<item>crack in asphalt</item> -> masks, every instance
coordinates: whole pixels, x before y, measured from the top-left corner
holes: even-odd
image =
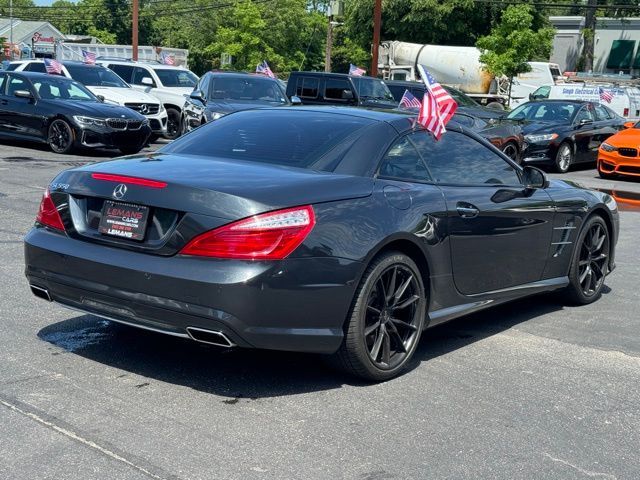
[[[581,473],[589,477],[598,477],[605,478],[611,480],[617,480],[617,477],[615,475],[601,472],[597,472],[584,469],[565,460],[558,458],[554,457],[547,453],[543,454],[554,462],[562,464],[572,468]]]
[[[62,435],[87,447],[111,459],[124,464],[136,470],[149,478],[156,480],[180,480],[177,476],[168,474],[164,472],[158,467],[150,465],[143,466],[141,461],[129,460],[124,452],[118,452],[116,448],[103,446],[96,441],[89,439],[87,435],[81,434],[71,426],[65,425],[63,421],[38,410],[34,407],[23,403],[0,394],[0,405],[4,405],[8,409],[25,417]]]

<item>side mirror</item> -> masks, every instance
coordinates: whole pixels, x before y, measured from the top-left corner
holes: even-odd
[[[530,101],[532,101],[536,98],[535,97],[532,92],[531,94],[530,92],[529,96],[528,96]]]
[[[541,170],[535,167],[529,166],[528,165],[523,167],[523,183],[526,189],[543,189],[548,187],[549,183],[545,173]]]
[[[98,95],[96,96],[98,100],[102,103],[104,103],[105,99],[106,98],[102,95]]]
[[[579,126],[583,126],[592,124],[593,122],[593,120],[587,119],[583,119],[579,122]]]
[[[302,103],[301,99],[297,96],[293,95],[290,99],[291,104],[294,105],[302,105]]]
[[[26,90],[17,90],[14,92],[14,96],[20,98],[33,99],[33,95],[30,91]]]
[[[199,90],[195,90],[190,94],[190,98],[194,100],[197,100],[203,103],[206,103],[203,92]]]
[[[343,90],[341,96],[342,99],[345,100],[353,100],[354,98],[353,92],[350,90]]]
[[[634,128],[634,127],[636,124],[636,122],[630,121],[629,122],[625,122],[623,125],[625,129],[627,129]]]
[[[148,77],[143,77],[141,80],[141,84],[143,85],[150,86],[154,86],[154,82],[153,82],[152,78]]]

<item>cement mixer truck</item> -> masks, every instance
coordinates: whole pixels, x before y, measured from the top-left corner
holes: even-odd
[[[551,85],[563,81],[559,65],[545,62],[528,62],[532,70],[519,75],[512,80],[511,96],[509,100],[509,78],[496,78],[485,71],[479,59],[481,51],[474,47],[449,46],[417,44],[397,41],[390,41],[381,43],[379,57],[379,70],[385,80],[401,80],[408,81],[419,80],[416,67],[420,63],[442,84],[457,88],[484,105],[500,108],[508,103],[512,108],[529,100],[529,94],[542,85]]]

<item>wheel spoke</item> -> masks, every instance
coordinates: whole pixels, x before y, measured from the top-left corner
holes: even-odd
[[[397,273],[397,266],[393,268],[392,274],[390,279],[389,282],[387,290],[387,294],[385,297],[386,305],[389,305],[389,303],[394,294],[395,289],[396,285]]]
[[[385,328],[384,335],[382,351],[382,362],[387,365],[389,365],[390,361],[391,352],[390,337],[388,333]]]
[[[376,308],[371,305],[367,305],[367,309],[372,312],[378,315],[380,315],[382,311]]]
[[[599,255],[599,256],[592,259],[593,262],[600,262],[607,259],[608,257],[608,255],[603,253]]]
[[[593,262],[592,261],[591,268],[592,266],[592,270],[596,275],[593,276],[597,276],[597,280],[598,280],[604,276],[603,270],[602,269],[597,263]]]
[[[580,276],[579,279],[579,283],[582,284],[587,276],[590,272],[590,268],[591,267],[587,266],[584,271]]]
[[[383,300],[384,305],[386,305],[386,301],[387,295],[386,290],[382,276],[378,278],[377,284],[381,285],[380,286]]]
[[[405,328],[407,328],[413,331],[417,331],[417,327],[414,325],[396,318],[392,317],[390,319],[394,326],[401,326]]]
[[[406,353],[407,351],[405,346],[404,341],[401,336],[393,322],[388,323],[389,327],[387,331],[394,339],[394,343],[396,343],[396,351],[400,351],[402,353]]]
[[[405,300],[399,304],[396,305],[392,308],[395,310],[400,310],[405,308],[419,300],[421,298],[417,295],[412,295],[412,296]]]
[[[395,306],[400,300],[413,280],[413,275],[409,275],[409,276],[405,282],[398,288],[396,292],[395,292],[393,305]]]
[[[579,266],[581,267],[589,264],[591,262],[587,259],[583,260],[580,260],[578,263]]]
[[[378,335],[370,352],[371,358],[376,362],[382,345],[386,330],[385,329],[384,325],[382,325],[379,330]]]
[[[364,333],[365,337],[367,337],[373,333],[376,329],[379,329],[381,324],[379,318],[374,324],[366,328],[365,327]]]
[[[592,279],[593,275],[591,269],[587,269],[584,284],[584,288],[585,292],[589,292],[591,289]]]

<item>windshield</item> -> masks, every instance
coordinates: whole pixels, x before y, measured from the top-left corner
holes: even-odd
[[[123,80],[112,71],[104,67],[97,66],[83,65],[65,64],[65,66],[72,78],[86,86],[118,87],[119,88],[130,88]]]
[[[358,96],[364,100],[379,100],[395,104],[397,103],[387,85],[381,80],[372,78],[358,77],[352,77],[352,80],[358,93]]]
[[[370,124],[371,120],[359,117],[324,113],[315,113],[285,108],[242,111],[225,116],[214,122],[208,123],[162,148],[161,152],[233,159],[312,169],[317,161],[335,146],[365,126]]]
[[[508,114],[507,118],[518,120],[528,120],[546,122],[571,122],[576,112],[581,104],[554,102],[529,102],[518,107]]]
[[[59,78],[51,77],[45,77],[36,79],[32,82],[40,98],[46,100],[66,100],[83,101],[98,102],[97,98],[88,90],[84,86],[77,82]]]
[[[215,77],[211,83],[209,99],[217,100],[262,101],[277,104],[283,104],[288,103],[283,91],[276,81],[268,78],[246,76],[246,77],[225,76],[221,77]]]
[[[451,96],[455,100],[459,106],[477,107],[479,106],[474,100],[469,97],[464,93],[456,89],[446,86],[442,86]]]
[[[184,87],[193,88],[196,84],[199,78],[189,70],[175,69],[154,69],[154,70],[163,86],[168,87]]]

